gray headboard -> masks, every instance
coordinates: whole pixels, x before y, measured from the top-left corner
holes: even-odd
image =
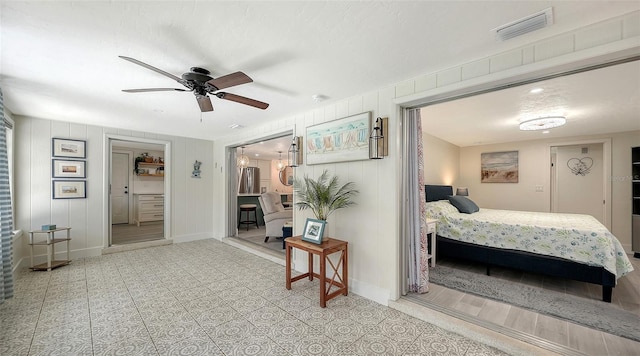
[[[426,201],[428,202],[442,200],[446,200],[453,195],[453,187],[448,185],[425,185]]]

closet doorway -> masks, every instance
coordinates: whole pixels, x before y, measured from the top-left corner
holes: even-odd
[[[110,223],[109,246],[120,245],[165,239],[167,214],[165,194],[167,194],[166,170],[168,151],[167,147],[168,143],[152,140],[138,140],[134,138],[109,138],[109,217]]]

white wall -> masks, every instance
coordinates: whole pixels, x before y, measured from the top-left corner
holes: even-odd
[[[425,184],[448,185],[458,186],[460,148],[455,145],[427,133],[423,132],[423,148],[424,170],[424,180]]]
[[[16,121],[15,140],[15,167],[16,227],[27,232],[49,223],[72,227],[71,257],[76,258],[100,254],[108,239],[104,232],[107,224],[104,196],[106,180],[104,171],[105,163],[105,134],[111,134],[137,138],[156,139],[171,142],[171,196],[172,208],[170,237],[178,241],[212,237],[213,191],[213,142],[209,141],[128,131],[101,127],[24,117],[14,116]],[[87,140],[87,199],[52,199],[51,158],[51,137]],[[29,263],[26,246],[29,239],[25,236],[17,241],[15,260]],[[191,179],[192,164],[196,159],[202,162],[202,179]],[[42,255],[44,251],[36,253]]]

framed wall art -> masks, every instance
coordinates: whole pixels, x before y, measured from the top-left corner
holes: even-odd
[[[508,151],[506,152],[499,152],[481,153],[481,183],[518,183],[518,151]]]
[[[86,198],[86,181],[82,180],[71,181],[53,180],[53,199],[79,199]]]
[[[323,235],[326,223],[326,221],[307,218],[301,239],[305,241],[310,242],[317,244],[322,244]]]
[[[52,178],[86,178],[86,161],[66,160],[52,159]]]
[[[371,114],[370,111],[359,114],[316,125],[306,128],[306,152],[308,165],[340,162],[362,160],[369,160],[369,141]]]
[[[86,141],[81,140],[77,140],[57,138],[52,138],[52,156],[56,157],[75,158],[82,159],[86,158]]]

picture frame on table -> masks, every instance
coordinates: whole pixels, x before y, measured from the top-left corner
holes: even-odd
[[[86,157],[86,141],[82,140],[78,140],[57,138],[52,138],[52,157],[59,157],[70,158],[85,159]]]
[[[324,230],[326,225],[326,221],[322,220],[313,219],[307,218],[301,239],[305,241],[317,244],[321,244],[323,239]]]
[[[86,198],[86,181],[82,180],[69,181],[63,180],[54,180],[52,189],[53,195],[53,199],[81,199]]]
[[[52,159],[52,178],[86,178],[86,161],[66,160]]]

